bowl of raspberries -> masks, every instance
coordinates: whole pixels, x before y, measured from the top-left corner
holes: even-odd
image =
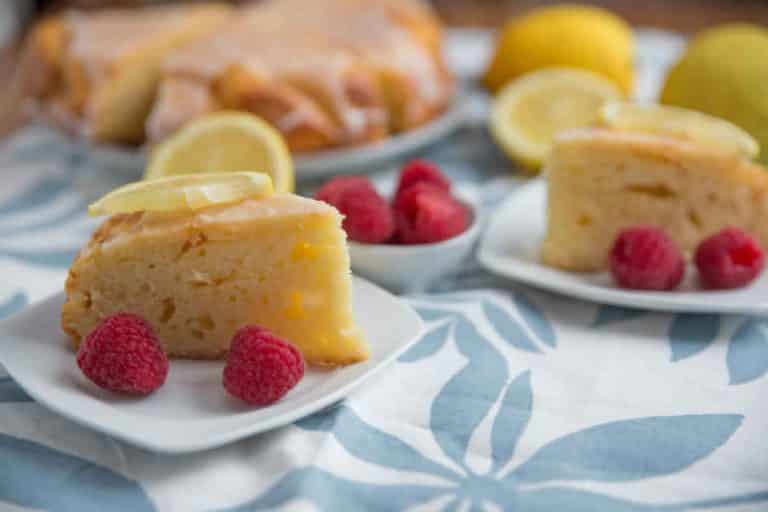
[[[388,198],[381,194],[365,176],[342,176],[331,179],[319,188],[314,197],[335,206],[344,217],[343,227],[348,235],[352,267],[355,272],[396,292],[411,293],[423,291],[438,278],[460,266],[471,252],[479,233],[479,224],[474,208],[454,193],[451,182],[436,164],[423,160],[413,160],[403,165],[393,194]]]

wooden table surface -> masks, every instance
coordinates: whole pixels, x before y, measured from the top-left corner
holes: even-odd
[[[717,24],[729,22],[750,22],[768,25],[768,1],[764,0],[598,0],[580,2],[587,4],[598,5],[612,10],[626,19],[634,26],[655,27],[689,33]],[[496,27],[510,17],[521,13],[538,6],[563,3],[562,0],[432,0],[444,20],[450,25]]]
[[[641,26],[651,26],[684,32],[692,32],[714,24],[735,21],[751,21],[757,23],[768,24],[768,0],[428,0],[435,5],[442,16],[449,24],[459,26],[477,26],[496,27],[509,17],[537,6],[568,2],[598,5],[613,10],[628,20],[631,24]],[[74,5],[89,7],[108,5],[134,5],[147,2],[150,0],[37,0],[48,8],[54,9]],[[258,0],[224,0],[239,3]],[[204,1],[202,0],[158,0],[162,1]]]

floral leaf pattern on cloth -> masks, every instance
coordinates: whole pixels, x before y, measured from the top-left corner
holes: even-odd
[[[341,477],[313,467],[297,469],[289,473],[267,492],[260,497],[240,506],[221,510],[229,512],[271,511],[300,497],[311,500],[322,511],[342,511],[365,510],[385,512],[395,510],[405,510],[409,507],[421,503],[427,502],[448,492],[445,488],[434,486],[371,484]]]
[[[417,311],[425,321],[432,321],[447,318],[452,318],[460,314],[450,310],[438,307],[417,306],[416,308]]]
[[[564,487],[551,487],[543,489],[531,491],[519,496],[512,496],[508,502],[513,510],[517,509],[529,512],[549,512],[553,511],[584,512],[608,511],[615,512],[644,512],[664,510],[673,511],[681,511],[684,509],[672,506],[667,508],[658,507],[650,504],[644,504],[587,491]]]
[[[332,417],[330,423],[338,441],[353,455],[363,460],[401,471],[414,471],[438,475],[444,477],[457,477],[456,472],[429,459],[424,457],[416,450],[396,437],[365,422],[351,409],[347,407],[340,407],[325,413],[325,417]]]
[[[0,376],[0,403],[7,402],[27,402],[32,400],[24,391],[20,389],[10,377],[6,377]],[[19,311],[28,304],[28,300],[26,294],[18,290],[9,297],[5,299],[0,299],[0,320],[9,316]]]
[[[485,417],[496,400],[501,389],[506,381],[508,372],[504,360],[499,353],[480,336],[473,324],[463,317],[456,322],[453,339],[462,355],[466,357],[468,361],[465,367],[452,377],[433,401],[431,411],[430,428],[444,453],[460,465],[464,465],[464,459],[470,436],[478,425]],[[462,402],[462,411],[456,411],[451,405]]]
[[[9,377],[0,377],[0,403],[19,402],[29,402],[33,400]]]
[[[351,405],[342,405],[301,421],[299,426],[329,433],[353,456],[383,468],[420,473],[452,482],[439,491],[428,485],[415,485],[411,482],[389,488],[395,503],[407,492],[420,499],[409,504],[430,507],[439,496],[449,496],[440,510],[489,510],[486,505],[529,511],[683,511],[691,508],[717,506],[718,500],[750,503],[768,500],[768,494],[755,493],[687,503],[672,502],[659,505],[657,500],[647,503],[579,488],[581,482],[596,481],[616,484],[673,475],[710,456],[729,440],[745,420],[741,414],[694,414],[640,417],[602,423],[555,437],[521,461],[515,454],[536,412],[531,371],[525,371],[511,378],[506,364],[489,339],[482,335],[469,314],[438,321],[441,343],[453,343],[466,361],[437,392],[430,408],[430,430],[440,450],[463,470],[459,473],[439,463],[440,453],[425,453],[383,432],[354,413]],[[477,473],[465,460],[480,425],[492,415],[490,433],[490,470]],[[291,472],[257,500],[244,504],[239,510],[258,509],[269,504],[285,503],[292,494],[284,488],[291,482],[296,493],[307,496],[308,492],[297,488],[299,481]],[[334,498],[330,490],[313,501],[323,509],[365,509],[369,504],[364,498]],[[486,316],[488,298],[479,297],[476,304]],[[496,313],[508,315],[506,322],[517,322],[506,306]],[[318,468],[305,468],[297,471],[313,471]],[[449,322],[453,324],[453,330],[446,330]],[[683,333],[690,327],[677,327]],[[429,357],[436,357],[435,351],[429,351]]]
[[[0,433],[0,501],[40,510],[61,511],[100,512],[106,509],[142,512],[154,511],[155,507],[139,484],[105,467],[94,464],[78,457],[63,453],[33,442],[6,435]]]
[[[527,371],[513,379],[507,387],[500,405],[500,411],[491,431],[491,452],[493,463],[492,473],[497,473],[514,454],[518,441],[527,426],[531,416],[533,399],[530,378],[530,372]]]
[[[551,325],[542,312],[525,294],[518,290],[513,291],[514,301],[520,313],[524,323],[540,340],[551,347],[556,346],[556,336]]]
[[[558,438],[534,454],[530,459],[511,474],[510,478],[525,482],[536,482],[556,480],[630,481],[678,472],[709,454],[728,440],[742,422],[743,417],[739,415],[687,415],[668,417],[651,417],[617,421],[596,426]]]
[[[411,348],[399,357],[398,361],[405,362],[416,362],[428,357],[442,348],[448,337],[453,325],[451,322],[444,322],[430,330]]]
[[[717,338],[720,327],[720,316],[715,314],[679,314],[674,317],[669,328],[669,336],[673,362],[682,360],[692,356],[704,350]]]
[[[755,317],[738,317],[738,326],[728,339],[726,362],[728,374],[729,385],[739,385],[749,383],[765,376],[768,372],[768,321]],[[720,332],[724,317],[720,315],[710,314],[678,314],[673,317],[668,330],[672,361],[677,362],[694,356],[704,351],[714,343]]]
[[[22,250],[6,249],[1,252],[5,255],[13,259],[21,260],[26,263],[46,267],[53,267],[65,269],[71,264],[77,252],[77,248],[72,249],[52,250],[41,251],[33,250]]]
[[[46,236],[52,233],[70,232],[73,226],[81,221],[87,205],[85,201],[78,198],[73,200],[71,193],[71,179],[65,176],[43,176],[17,195],[0,202],[0,255],[14,260],[33,265],[45,267],[64,268],[68,267],[80,246],[82,237],[77,233],[57,242],[58,247],[21,247],[17,244],[10,243],[14,238],[22,235],[27,238]],[[50,213],[39,216],[35,215],[37,211],[45,212],[52,204],[56,205],[60,200],[64,201],[63,206]]]
[[[768,323],[765,319],[753,318],[746,318],[731,337],[727,353],[727,363],[731,384],[743,384],[764,376],[768,370]]]
[[[394,469],[408,469],[450,479],[455,484],[445,487],[406,484],[387,486],[393,503],[399,504],[405,494],[414,499],[409,505],[424,504],[443,494],[455,495],[456,499],[442,510],[449,510],[457,502],[468,501],[479,510],[485,510],[481,503],[490,502],[506,508],[535,511],[565,510],[588,511],[624,511],[683,510],[689,507],[672,503],[664,505],[645,504],[570,487],[531,488],[529,484],[550,481],[565,481],[571,484],[585,480],[600,480],[610,482],[630,481],[675,473],[708,456],[728,440],[743,421],[740,415],[697,415],[639,418],[606,423],[569,434],[551,441],[503,478],[493,474],[479,475],[465,467],[466,475],[455,474],[438,465],[438,472],[424,463],[425,457],[414,449],[394,448],[389,436],[383,436],[343,406],[326,413],[335,416],[331,433],[352,454],[358,456],[363,452],[365,461]],[[366,509],[371,503],[351,489],[345,496],[336,496],[346,484],[343,479],[312,468],[303,468],[287,475],[258,499],[231,510],[259,510],[285,503],[293,496],[313,496],[313,501],[324,510]],[[526,372],[509,385],[493,429],[510,428],[508,439],[517,442],[528,423],[528,415],[524,412],[530,403],[531,391],[529,376]],[[334,482],[318,495],[304,488],[305,478],[314,479],[320,476]],[[503,450],[496,449],[494,453],[510,458],[515,447],[505,446]],[[740,498],[753,500],[768,499],[767,494]],[[350,428],[355,429],[353,445],[345,437],[350,435]],[[666,450],[667,457],[658,457],[659,450]],[[517,418],[510,423],[509,413],[515,414]],[[370,492],[382,492],[381,487]],[[709,502],[698,503],[703,507]]]
[[[648,315],[646,311],[611,305],[600,305],[597,310],[597,313],[593,322],[593,327],[597,327],[633,319]]]
[[[531,352],[540,352],[540,350],[519,323],[512,319],[510,315],[498,306],[489,301],[484,301],[483,306],[484,312],[489,321],[494,327],[499,335],[506,341],[516,348]]]
[[[768,491],[756,491],[758,492],[748,493],[742,495],[732,496],[703,500],[698,500],[680,503],[678,506],[683,510],[711,509],[717,509],[721,507],[729,507],[752,504],[758,504],[759,510],[765,510],[764,502],[768,502]],[[666,507],[661,510],[668,510]]]
[[[30,187],[0,205],[0,215],[5,215],[17,213],[21,211],[42,207],[49,203],[55,197],[66,192],[71,185],[70,179],[63,177],[47,177],[40,180]]]
[[[28,300],[25,293],[18,291],[5,301],[0,301],[0,319],[10,316],[10,315],[19,311],[28,304]]]

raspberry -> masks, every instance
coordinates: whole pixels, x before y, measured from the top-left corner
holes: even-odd
[[[252,405],[262,406],[276,402],[298,383],[304,374],[304,361],[300,352],[291,344],[282,340],[264,329],[254,326],[247,326],[240,329],[233,337],[223,374],[223,385],[229,393]]]
[[[745,232],[736,228],[727,228],[701,242],[696,251],[694,260],[699,273],[699,279],[704,287],[710,289],[729,289],[743,287],[756,278],[761,272],[765,263],[765,256],[763,250],[755,239]]]
[[[345,217],[342,225],[350,240],[365,243],[379,243],[387,241],[392,237],[395,227],[393,214],[387,202],[377,192],[366,178],[358,177],[340,177],[332,180],[325,184],[317,193],[316,197],[336,207]]]
[[[439,242],[453,237],[465,231],[469,224],[469,214],[466,208],[458,201],[430,183],[421,182],[411,186],[405,190],[396,198],[394,206],[397,229],[397,237],[399,242],[405,244],[418,244]]]
[[[151,326],[141,317],[127,313],[119,313],[104,319],[82,342],[77,355],[77,364],[85,375],[98,386],[114,392],[138,395],[146,395],[156,390],[165,382],[168,372],[168,360]]]
[[[417,183],[429,183],[448,194],[451,188],[451,184],[448,178],[442,173],[437,165],[427,161],[418,159],[411,161],[404,165],[401,170],[395,198],[399,197],[401,193]]]
[[[621,287],[630,289],[647,290],[671,290],[678,286],[684,276],[685,264],[683,256],[680,250],[673,240],[669,238],[663,230],[655,227],[647,226],[639,226],[622,231],[615,241],[609,256],[611,270],[615,281]]]
[[[350,191],[358,191],[375,192],[374,187],[367,178],[360,176],[341,176],[330,180],[318,189],[315,195],[316,199],[323,201],[335,206],[343,195]]]

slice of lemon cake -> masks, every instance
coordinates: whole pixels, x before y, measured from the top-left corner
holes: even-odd
[[[105,317],[118,312],[134,312],[152,324],[170,357],[207,359],[222,358],[235,331],[248,323],[262,326],[297,345],[309,363],[321,365],[345,365],[368,358],[368,348],[352,317],[350,263],[340,213],[325,203],[289,194],[277,194],[192,209],[169,211],[143,211],[113,215],[99,228],[74,261],[66,283],[67,299],[62,312],[62,327],[76,346]]]
[[[704,238],[728,226],[743,228],[759,239],[764,246],[768,246],[768,224],[763,221],[768,215],[768,172],[743,154],[709,140],[674,137],[667,135],[595,128],[563,132],[557,139],[546,167],[548,183],[548,226],[541,259],[547,264],[572,271],[597,271],[605,268],[610,247],[619,231],[628,227],[645,224],[660,226],[686,251],[690,252]]]

